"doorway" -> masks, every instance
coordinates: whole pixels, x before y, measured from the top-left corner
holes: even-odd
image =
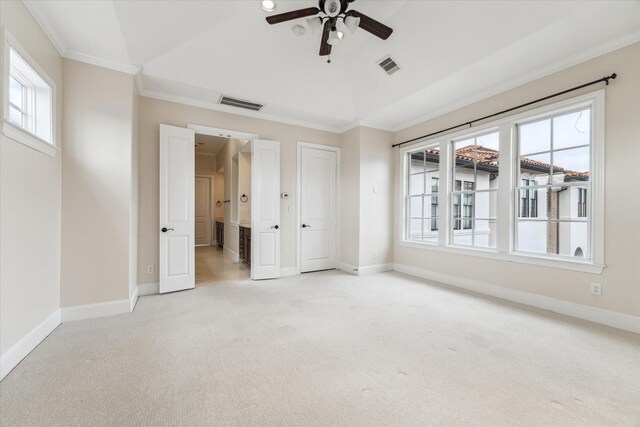
[[[298,142],[298,208],[299,216],[298,220],[299,264],[301,273],[332,269],[337,268],[339,256],[338,233],[338,189],[340,161],[340,148],[329,146]]]
[[[261,140],[256,135],[190,124],[185,128],[160,124],[160,202],[159,291],[163,293],[194,288],[197,283],[213,283],[231,278],[226,267],[231,265],[232,275],[242,274],[244,278],[256,280],[280,277],[280,142]],[[201,189],[202,199],[199,217],[205,217],[199,232],[204,244],[196,249],[196,227],[195,198],[196,174],[199,162],[196,150],[214,159],[204,160],[213,171],[209,186],[214,192],[209,201],[216,204],[207,214],[206,191]],[[224,192],[215,192],[216,181],[224,182]],[[205,269],[204,274],[196,275],[196,257],[200,260],[198,270]],[[222,146],[208,151],[209,143],[217,143]],[[254,194],[257,198],[245,206]],[[196,276],[205,278],[196,280]],[[214,230],[218,233],[213,237]]]
[[[195,150],[194,155],[195,177],[195,286],[209,285],[231,280],[246,280],[250,278],[250,265],[241,255],[239,248],[241,239],[239,235],[250,220],[250,216],[245,215],[244,202],[250,190],[250,182],[247,189],[246,179],[248,166],[245,159],[250,155],[248,139],[236,137],[227,130],[221,135],[211,135],[212,131],[208,129],[206,134],[200,130],[195,132]]]

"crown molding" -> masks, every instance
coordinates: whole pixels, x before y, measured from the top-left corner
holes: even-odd
[[[197,107],[221,112],[230,114],[243,116],[262,120],[275,122],[317,130],[340,134],[342,132],[340,127],[328,126],[310,122],[283,117],[278,115],[266,114],[258,112],[239,110],[237,112],[235,108],[184,96],[180,96],[159,91],[143,90],[140,95],[145,97]]]
[[[97,57],[68,49],[64,56],[65,58],[101,67],[128,74],[135,75],[140,71],[140,68],[135,66],[121,63]]]

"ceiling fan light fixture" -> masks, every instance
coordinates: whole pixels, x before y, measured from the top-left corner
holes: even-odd
[[[347,16],[346,18],[345,16],[344,23],[345,25],[353,34],[359,26],[360,24],[360,17]]]
[[[307,19],[307,22],[308,26],[312,33],[315,33],[318,29],[322,27],[322,18],[318,17],[312,17]]]
[[[339,31],[334,27],[330,32],[327,42],[330,45],[335,45],[337,44],[343,39],[344,35],[341,31]]]
[[[276,5],[274,0],[262,0],[261,2],[261,6],[264,11],[268,12],[272,12],[276,9]]]

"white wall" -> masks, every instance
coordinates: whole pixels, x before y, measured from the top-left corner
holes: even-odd
[[[59,309],[61,212],[61,152],[51,157],[2,135],[0,139],[0,352],[4,356],[10,348]],[[61,132],[63,79],[62,58],[22,3],[18,1],[0,1],[0,26],[5,27],[37,63],[55,82],[57,91],[56,106],[56,142],[62,147]],[[4,42],[0,48],[0,61],[4,60]],[[3,104],[0,108],[0,117],[4,117]]]
[[[632,315],[640,315],[640,252],[638,248],[640,229],[637,220],[640,209],[640,193],[630,183],[640,182],[640,170],[637,166],[640,151],[640,42],[629,46],[444,115],[397,132],[394,138],[397,143],[479,117],[552,93],[617,72],[619,77],[606,88],[605,183],[605,268],[602,275],[460,255],[401,246],[397,233],[394,241],[394,262],[436,273],[472,280]],[[396,190],[396,207],[400,206],[402,197],[398,190],[402,179],[399,156],[396,152],[395,172]],[[602,283],[604,289],[601,297],[590,295],[590,282]],[[593,87],[539,104],[535,107],[555,102],[597,89]],[[399,231],[399,210],[396,210],[394,230]]]
[[[67,307],[108,301],[128,299],[130,295],[130,269],[136,266],[129,253],[136,246],[129,233],[136,228],[132,215],[137,210],[133,200],[135,177],[134,159],[136,152],[134,119],[136,91],[133,76],[83,63],[64,59],[65,78],[63,134],[65,143],[63,154],[61,305]]]

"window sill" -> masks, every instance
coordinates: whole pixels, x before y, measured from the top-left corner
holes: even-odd
[[[491,259],[547,267],[576,271],[594,274],[601,274],[606,265],[597,264],[589,262],[568,260],[523,253],[500,253],[490,249],[475,248],[473,249],[455,246],[440,246],[436,244],[405,241],[401,241],[399,246],[423,249],[447,253]]]
[[[56,153],[61,150],[56,146],[43,140],[27,131],[20,128],[5,120],[4,122],[2,131],[5,136],[9,138],[52,157],[56,157]]]

